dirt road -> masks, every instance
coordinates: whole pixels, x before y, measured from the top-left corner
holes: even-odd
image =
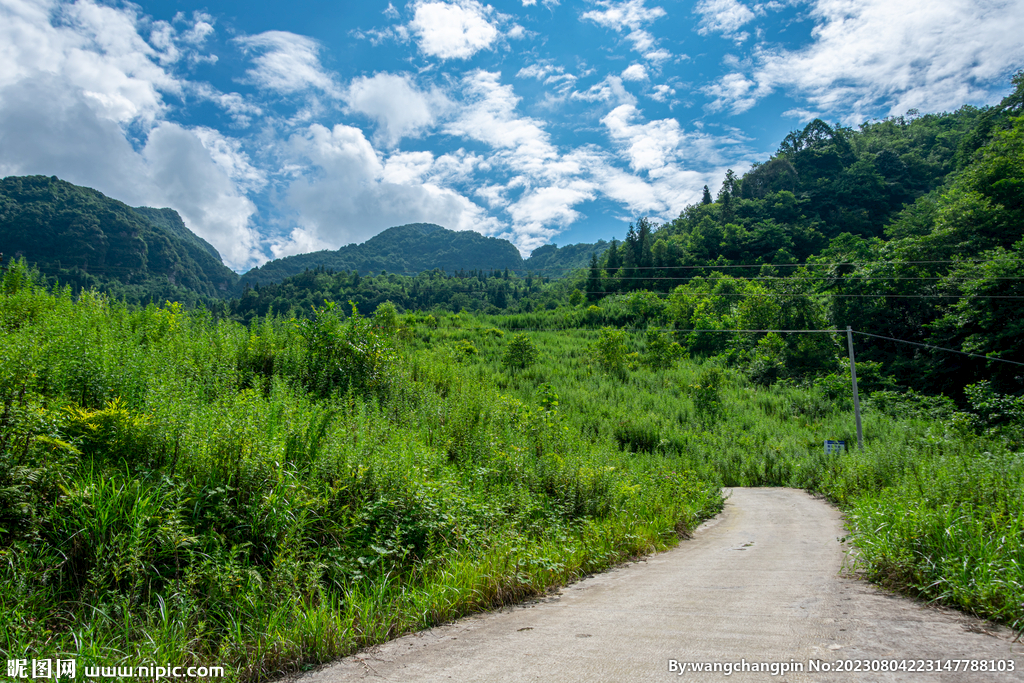
[[[587,579],[538,601],[501,612],[476,616],[372,648],[301,677],[302,683],[336,683],[354,680],[397,681],[565,682],[688,681],[913,681],[917,683],[936,681],[1024,681],[1024,644],[1011,645],[1012,634],[959,614],[886,594],[861,581],[840,576],[845,551],[837,539],[846,533],[836,509],[796,489],[733,489],[723,513],[674,550]],[[848,660],[876,660],[881,658],[918,661],[957,660],[1013,661],[1015,672],[845,672],[809,671],[811,660],[833,665]],[[804,671],[773,675],[770,671],[692,672],[689,663],[741,663],[800,665]]]

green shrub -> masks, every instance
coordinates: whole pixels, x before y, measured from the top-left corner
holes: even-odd
[[[518,334],[513,337],[507,345],[502,360],[503,365],[510,370],[514,372],[528,367],[536,362],[538,354],[535,346],[531,339],[525,334]]]

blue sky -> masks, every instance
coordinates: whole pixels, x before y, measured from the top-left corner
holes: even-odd
[[[644,215],[667,221],[699,197],[705,183],[716,192],[727,167],[741,172],[773,152],[784,135],[816,116],[850,125],[915,109],[927,113],[995,102],[1008,91],[1009,76],[1024,65],[1024,0],[848,0],[550,1],[415,0],[407,2],[159,0],[138,3],[42,0],[0,0],[0,175],[47,174],[86,185],[133,205],[171,206],[239,272],[272,258],[360,242],[393,225],[423,221],[509,239],[525,254],[545,243],[564,244],[622,237],[629,220]]]

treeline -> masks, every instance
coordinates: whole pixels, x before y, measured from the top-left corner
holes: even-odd
[[[326,302],[353,302],[364,316],[374,312],[380,304],[389,301],[402,310],[438,310],[456,312],[463,311],[493,313],[553,308],[564,302],[566,291],[570,289],[568,281],[554,282],[549,278],[528,273],[523,277],[508,270],[494,271],[473,270],[451,273],[435,270],[412,276],[381,273],[375,276],[362,276],[356,271],[335,272],[321,267],[288,278],[277,284],[259,285],[249,288],[239,297],[227,302],[210,302],[215,314],[244,322],[265,316],[309,317]],[[576,292],[577,302],[584,300],[582,293]]]

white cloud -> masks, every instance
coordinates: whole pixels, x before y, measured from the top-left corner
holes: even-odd
[[[437,163],[429,152],[404,152],[385,159],[376,152],[360,130],[341,124],[329,129],[319,124],[313,124],[290,137],[285,153],[290,167],[300,169],[299,175],[287,187],[287,202],[297,213],[298,225],[287,238],[278,240],[271,248],[276,257],[300,252],[314,245],[318,248],[336,248],[347,243],[364,241],[387,227],[418,221],[432,222],[456,230],[476,230],[487,234],[501,229],[500,224],[467,198],[432,181],[432,172]]]
[[[663,168],[675,160],[676,153],[683,139],[682,131],[676,119],[664,119],[643,124],[637,124],[632,121],[640,114],[633,105],[620,105],[602,119],[612,139],[624,145],[630,166],[635,171],[646,171]]]
[[[615,102],[621,104],[632,104],[636,102],[636,98],[625,89],[622,83],[622,78],[610,74],[600,82],[581,92],[574,92],[571,97],[576,100],[595,102]]]
[[[583,180],[572,180],[563,184],[546,186],[527,191],[507,209],[513,220],[515,238],[513,242],[524,252],[529,252],[547,243],[563,229],[578,219],[581,215],[573,207],[579,203],[595,198],[593,183]]]
[[[581,17],[604,27],[619,31],[625,27],[634,30],[667,14],[661,7],[646,8],[643,0],[628,0],[619,3],[609,0],[598,0],[597,5],[604,8],[603,10],[592,10],[584,13]]]
[[[627,0],[623,2],[615,2],[611,0],[598,0],[597,5],[604,9],[587,11],[580,17],[620,33],[628,29],[626,40],[632,44],[634,50],[646,56],[651,55],[660,60],[664,59],[665,50],[656,48],[657,41],[652,34],[642,27],[666,15],[665,10],[660,7],[646,7],[644,0]]]
[[[648,79],[648,75],[646,67],[641,64],[633,64],[622,72],[621,78],[626,81],[643,81]]]
[[[717,183],[729,165],[739,170],[753,154],[743,146],[743,139],[729,134],[717,136],[702,132],[685,132],[674,118],[644,122],[636,106],[625,104],[614,109],[602,119],[609,136],[634,173],[629,173],[612,163],[591,163],[594,178],[603,194],[624,204],[634,213],[644,213],[666,220],[674,217],[681,207],[698,199],[703,185]]]
[[[313,89],[319,90],[332,96],[338,96],[340,92],[331,74],[326,71],[320,63],[319,54],[321,47],[318,42],[305,36],[283,31],[269,31],[255,35],[239,37],[233,40],[248,53],[256,53],[253,59],[254,68],[245,71],[248,81],[260,88],[287,95]]]
[[[248,98],[238,93],[224,93],[205,83],[192,83],[189,90],[200,98],[214,103],[230,115],[235,125],[239,127],[248,127],[252,122],[253,117],[263,116],[264,110]]]
[[[753,19],[755,15],[751,9],[736,0],[701,0],[694,11],[701,16],[699,32],[703,36],[711,32],[721,33],[728,37],[734,37],[739,39],[738,29]]]
[[[0,173],[56,175],[76,184],[89,186],[131,205],[171,206],[181,214],[189,228],[216,246],[230,267],[241,268],[260,260],[256,237],[250,222],[256,208],[243,192],[264,182],[237,142],[207,128],[194,131],[162,120],[169,108],[163,95],[200,90],[172,75],[166,68],[188,56],[188,45],[200,45],[210,33],[205,15],[194,15],[191,22],[176,18],[187,29],[183,33],[139,19],[132,6],[120,9],[83,1],[73,4],[20,3],[9,0],[0,7]],[[154,26],[156,47],[145,41],[139,31]],[[135,143],[129,142],[125,130],[132,130]]]
[[[661,84],[654,86],[653,91],[648,95],[654,100],[660,102],[666,102],[668,98],[676,94],[676,90],[668,85],[666,84]]]
[[[467,98],[455,109],[460,114],[445,127],[445,132],[483,142],[493,149],[485,160],[497,173],[507,178],[506,182],[475,189],[475,193],[491,206],[504,208],[511,221],[510,238],[525,254],[545,242],[580,215],[572,207],[593,197],[593,183],[585,178],[587,170],[578,156],[561,154],[553,144],[541,121],[516,113],[519,100],[510,85],[502,84],[498,73],[476,71],[466,75],[461,84]],[[544,71],[537,71],[535,76],[544,76]]]
[[[461,86],[467,97],[458,108],[458,114],[445,128],[446,133],[470,138],[486,143],[498,149],[508,150],[528,166],[535,166],[544,160],[556,158],[557,154],[541,121],[515,114],[520,99],[514,94],[512,86],[500,84],[500,73],[478,70],[465,75]]]
[[[771,91],[771,87],[764,83],[758,83],[746,77],[740,73],[734,72],[725,75],[716,82],[702,89],[705,93],[715,98],[708,106],[709,111],[718,111],[728,106],[733,114],[740,113],[749,109],[755,105],[759,99],[765,96]]]
[[[378,122],[377,138],[390,147],[397,144],[402,137],[416,136],[435,123],[438,113],[445,111],[450,104],[442,92],[436,90],[425,92],[417,88],[407,74],[391,74],[385,72],[369,77],[360,77],[353,80],[343,94],[349,110],[366,115]]]
[[[408,26],[417,37],[420,50],[427,55],[445,60],[452,59],[465,59],[484,49],[489,49],[499,37],[499,30],[488,19],[495,11],[489,6],[485,6],[475,0],[459,0],[452,2],[421,1],[416,3],[414,17]]]
[[[215,246],[228,266],[240,269],[251,266],[263,260],[256,231],[250,223],[257,209],[252,201],[244,195],[236,179],[247,185],[262,183],[261,174],[251,167],[235,145],[215,132],[205,128],[200,134],[185,129],[177,124],[165,122],[158,125],[151,133],[142,154],[147,164],[152,187],[147,204],[176,208],[188,227]],[[204,146],[202,136],[211,144],[213,154]]]
[[[711,108],[729,107],[733,112],[744,111],[772,91],[781,88],[820,111],[841,113],[846,122],[859,122],[882,107],[890,114],[900,114],[913,107],[928,111],[950,110],[968,102],[983,103],[1004,87],[1009,74],[1024,65],[1024,0],[952,0],[940,3],[918,0],[894,4],[885,0],[869,0],[853,3],[843,0],[815,0],[810,13],[816,23],[809,46],[795,51],[762,49],[755,53],[750,75],[729,74],[705,92],[715,98]]]
[[[268,182],[267,173],[252,164],[249,156],[243,149],[242,140],[231,138],[214,129],[206,127],[196,127],[190,131],[201,143],[212,161],[241,190],[247,192],[255,192],[264,188]]]
[[[213,17],[207,13],[195,11],[191,20],[186,19],[184,13],[178,11],[173,22],[157,21],[152,23],[149,36],[149,42],[157,51],[158,61],[162,64],[172,64],[184,58],[192,64],[203,62],[216,63],[217,59],[216,55],[201,55],[196,48],[201,47],[214,32]],[[184,25],[185,31],[180,33],[174,24]]]
[[[136,30],[136,14],[130,9],[120,10],[86,1],[67,6],[55,3],[7,1],[0,9],[0,89],[43,75],[59,75],[69,86],[81,91],[102,117],[124,123],[131,121],[153,122],[164,110],[163,93],[181,93],[182,83],[158,64],[160,53],[145,41]]]

